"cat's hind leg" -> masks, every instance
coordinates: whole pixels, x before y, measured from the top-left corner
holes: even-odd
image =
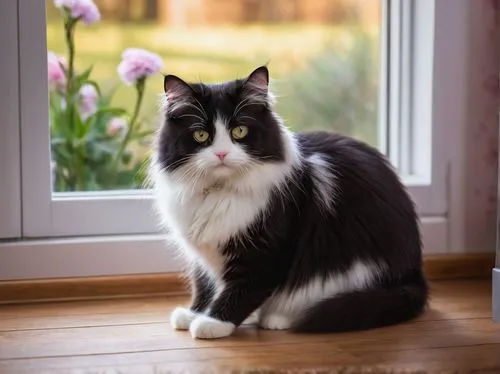
[[[258,323],[260,328],[271,330],[286,330],[291,328],[292,322],[292,318],[284,313],[274,312],[269,312],[262,315],[260,318]]]
[[[258,323],[260,314],[260,310],[258,309],[257,309],[248,316],[242,323],[242,325],[253,325]]]
[[[270,297],[263,305],[260,309],[260,313],[259,317],[258,326],[263,329],[272,330],[286,330],[291,328],[293,322],[294,310],[293,305],[290,304],[289,295],[284,293],[277,293]]]

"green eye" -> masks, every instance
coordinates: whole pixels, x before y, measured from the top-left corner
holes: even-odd
[[[233,138],[237,140],[243,139],[248,133],[248,131],[249,131],[247,126],[238,126],[234,128],[233,128],[231,132]]]
[[[204,143],[208,140],[209,136],[209,134],[207,131],[201,130],[197,130],[193,133],[193,137],[197,143]]]

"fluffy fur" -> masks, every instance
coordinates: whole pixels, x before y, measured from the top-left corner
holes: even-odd
[[[274,111],[268,88],[268,69],[261,66],[246,78],[215,85],[191,84],[171,75],[165,77],[165,102],[161,127],[158,135],[152,171],[158,209],[170,241],[176,245],[187,262],[192,286],[192,303],[189,309],[176,309],[171,317],[174,329],[189,329],[194,338],[219,338],[230,335],[236,326],[256,319],[261,328],[310,332],[332,332],[374,328],[407,321],[419,315],[424,309],[428,296],[427,285],[422,271],[421,242],[418,221],[412,202],[388,161],[375,149],[357,140],[330,132],[291,133]],[[233,128],[244,125],[249,131],[241,140],[232,137]],[[195,140],[194,132],[200,130],[207,132],[207,140],[201,143]]]

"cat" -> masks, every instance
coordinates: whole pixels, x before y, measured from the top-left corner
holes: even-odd
[[[414,204],[390,163],[378,150],[354,138],[326,131],[292,133],[274,110],[275,99],[269,89],[269,72],[267,66],[260,66],[244,78],[217,84],[189,83],[174,75],[164,76],[162,121],[155,142],[151,173],[157,209],[169,238],[176,246],[186,261],[192,292],[190,308],[177,307],[170,315],[171,325],[178,330],[189,330],[192,338],[209,339],[229,337],[240,324],[257,323],[260,328],[308,333],[339,332],[369,329],[407,322],[419,316],[425,309],[428,299],[428,285],[422,269],[422,247],[419,223]]]

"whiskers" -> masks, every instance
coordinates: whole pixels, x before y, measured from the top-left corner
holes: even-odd
[[[188,154],[174,162],[170,164],[165,167],[165,171],[172,171],[177,167],[183,163],[187,161],[192,157],[193,157],[193,154]]]
[[[236,118],[240,121],[242,121],[249,120],[251,122],[258,122],[258,120],[254,117],[249,116],[245,115],[241,115],[243,116],[239,116]]]
[[[252,98],[245,98],[237,104],[236,108],[234,109],[232,117],[234,118],[238,117],[238,114],[245,108],[254,105],[261,105],[262,103],[252,100]]]
[[[248,175],[249,173],[259,166],[263,164],[261,161],[251,159],[246,162],[241,164],[236,170],[238,175],[241,177]]]
[[[199,167],[196,162],[189,162],[184,165],[176,170],[172,175],[177,183],[180,184],[183,189],[187,189],[189,191],[193,194],[202,189],[202,183],[199,182],[204,181],[207,175],[207,169]]]
[[[201,183],[200,183],[206,176],[207,171],[201,168],[192,160],[195,154],[188,154],[167,165],[160,167],[158,163],[152,168],[152,173],[159,173],[164,175],[178,187],[178,191],[182,191],[186,192],[195,193],[199,187]]]
[[[209,119],[208,115],[203,106],[197,98],[193,96],[188,96],[180,99],[172,100],[168,100],[166,94],[160,94],[158,101],[158,106],[161,113],[165,114],[169,112],[171,113],[179,110],[185,107],[191,108],[195,110],[200,116],[194,115],[198,117],[201,122],[205,122]]]
[[[189,199],[198,194],[203,194],[203,191],[215,184],[219,184],[223,186],[223,191],[250,194],[254,194],[257,181],[259,180],[259,169],[266,164],[266,156],[260,159],[254,158],[247,158],[235,159],[232,163],[227,165],[227,170],[221,170],[217,167],[221,164],[196,156],[196,154],[191,154],[183,157],[163,168],[161,171],[166,174],[175,187],[181,200]]]

